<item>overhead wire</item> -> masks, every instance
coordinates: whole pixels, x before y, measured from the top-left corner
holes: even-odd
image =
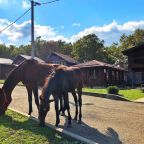
[[[30,7],[28,10],[23,13],[23,14],[10,24],[1,30],[0,29],[0,34],[5,30],[9,28],[10,27],[20,19],[32,9]]]
[[[59,0],[52,0],[54,1],[49,1],[41,3],[39,4],[44,5],[51,3],[53,3],[57,1],[61,1]]]
[[[9,28],[10,27],[20,19],[32,9],[30,7],[28,10],[23,13],[23,14],[10,24],[1,30],[0,29],[0,34],[5,30]],[[57,1],[61,1],[59,0],[52,0],[54,1],[49,1],[41,3],[38,4],[43,5],[45,5],[51,3],[53,3]]]

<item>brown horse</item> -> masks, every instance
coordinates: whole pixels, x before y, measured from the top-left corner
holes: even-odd
[[[81,123],[82,113],[81,115],[82,97],[81,99],[82,93],[82,88],[83,86],[82,81],[82,77],[81,72],[79,68],[69,67],[61,67],[61,66],[56,69],[55,74],[52,75],[48,77],[46,81],[42,90],[42,94],[40,96],[40,103],[39,114],[40,126],[44,126],[45,124],[45,119],[46,115],[50,108],[50,101],[51,103],[50,97],[51,93],[53,95],[55,103],[56,119],[56,124],[55,124],[57,127],[60,121],[59,116],[59,107],[58,102],[59,104],[59,98],[62,96],[64,100],[64,110],[67,109],[68,115],[68,126],[71,126],[71,119],[69,103],[68,96],[68,92],[72,92],[76,99],[77,97],[75,91],[76,88],[78,91],[79,99],[78,97],[79,107],[79,123]],[[77,119],[78,111],[78,109],[76,108],[76,111],[75,119]],[[76,106],[77,107],[77,103],[76,102]]]
[[[29,114],[31,114],[32,110],[32,92],[34,93],[35,101],[38,109],[39,107],[38,90],[38,85],[43,84],[46,77],[53,72],[55,68],[54,67],[53,65],[44,63],[40,63],[32,59],[31,60],[27,60],[22,63],[11,72],[5,82],[2,88],[1,90],[0,88],[0,115],[4,114],[8,106],[11,102],[12,98],[11,99],[11,94],[13,90],[18,83],[18,82],[22,81],[23,83],[26,87],[28,93],[29,109]],[[59,65],[55,65],[56,68]]]

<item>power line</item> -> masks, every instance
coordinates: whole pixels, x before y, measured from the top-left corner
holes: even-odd
[[[30,11],[31,8],[30,8],[25,12],[13,22],[1,30],[0,29],[0,34],[5,30],[9,28],[10,27],[20,19],[26,14]],[[53,3],[57,1],[61,1],[59,0],[55,0],[46,2],[43,3],[39,3],[35,2],[36,5],[45,5],[51,3]]]
[[[41,5],[45,5],[51,3],[53,3],[57,1],[61,1],[59,0],[52,0],[54,1],[43,2],[45,3],[40,3]]]
[[[2,33],[2,32],[10,27],[20,19],[27,13],[29,12],[31,8],[30,8],[25,12],[13,22],[4,28],[5,29],[0,30],[0,33]]]

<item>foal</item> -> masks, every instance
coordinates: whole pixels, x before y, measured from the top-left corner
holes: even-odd
[[[82,84],[82,80],[81,73],[79,68],[65,67],[61,66],[57,68],[55,74],[50,76],[46,79],[46,81],[42,90],[42,93],[40,97],[40,102],[39,115],[40,125],[43,126],[44,126],[45,122],[45,119],[46,115],[50,108],[50,102],[53,101],[49,99],[51,94],[53,95],[55,104],[56,118],[56,124],[55,124],[57,127],[60,121],[59,118],[59,98],[62,96],[64,100],[64,110],[66,109],[68,113],[68,126],[71,126],[71,119],[69,103],[68,96],[68,92],[70,92],[74,93],[76,88],[77,88],[79,96],[79,100],[78,98],[79,103],[79,122],[81,122],[81,116],[82,118],[81,109],[82,101],[81,97],[82,93],[82,89],[83,85]],[[78,111],[77,111],[78,109],[76,109],[76,118],[77,120]]]

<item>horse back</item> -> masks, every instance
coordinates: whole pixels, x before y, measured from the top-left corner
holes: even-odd
[[[67,90],[69,91],[74,89],[80,87],[82,88],[83,86],[82,81],[82,77],[81,70],[79,68],[73,67],[67,67],[63,66],[65,67],[60,67],[56,70],[56,74],[57,82],[59,83],[59,87],[64,87],[61,89]]]
[[[53,66],[49,64],[36,62],[34,63],[28,63],[25,67],[24,71],[24,75],[23,79],[24,83],[34,84],[43,85],[46,77],[50,75],[54,70],[54,66]]]

